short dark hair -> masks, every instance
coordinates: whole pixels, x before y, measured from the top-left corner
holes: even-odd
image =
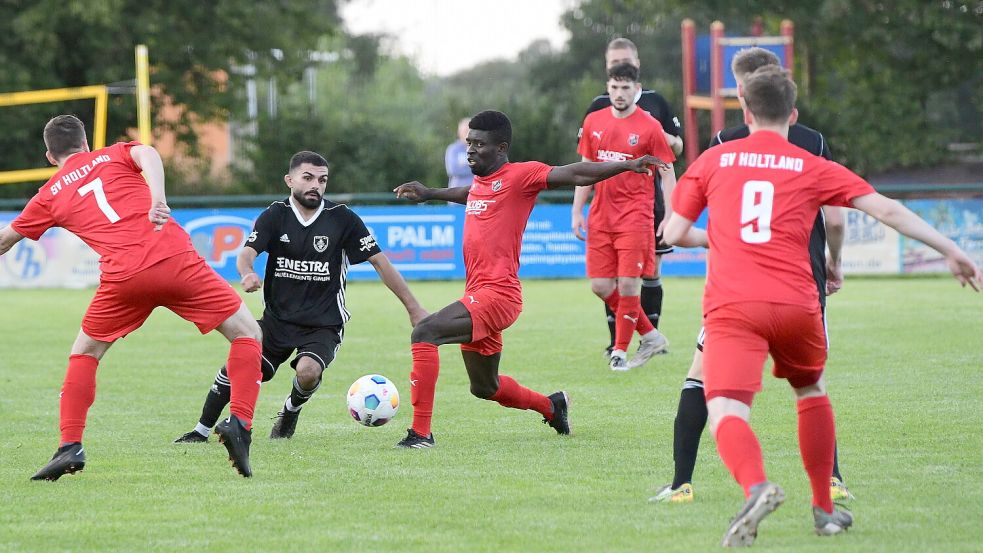
[[[48,151],[58,160],[69,154],[85,150],[86,140],[84,125],[80,119],[73,115],[66,114],[57,116],[49,120],[43,129],[43,138]]]
[[[510,145],[512,140],[512,128],[510,120],[504,113],[493,110],[485,110],[472,117],[469,123],[470,129],[490,132],[495,144],[505,143]]]
[[[636,83],[639,81],[639,69],[630,63],[621,63],[611,67],[608,71],[607,74],[608,79],[612,79],[620,81],[628,81]]]
[[[308,151],[300,151],[293,155],[290,160],[289,171],[292,171],[301,165],[305,163],[320,167],[329,167],[329,165],[325,158],[316,152]]]
[[[780,61],[777,55],[770,51],[759,47],[749,47],[741,50],[737,52],[732,60],[731,69],[738,81],[742,81],[761,67],[768,65],[780,65]]]
[[[760,68],[747,77],[744,83],[744,96],[747,107],[758,121],[765,124],[781,124],[787,122],[795,106],[797,87],[791,79],[788,71],[776,65],[767,65]]]

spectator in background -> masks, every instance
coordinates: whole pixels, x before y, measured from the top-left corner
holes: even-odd
[[[465,140],[469,130],[469,118],[464,118],[459,121],[457,129],[457,139],[446,148],[445,155],[445,167],[449,179],[447,188],[463,187],[470,187],[473,180],[473,174],[467,160]]]

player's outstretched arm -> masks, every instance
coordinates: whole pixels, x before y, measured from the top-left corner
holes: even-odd
[[[452,188],[430,188],[416,181],[412,181],[400,185],[393,190],[397,198],[404,199],[417,203],[429,201],[445,201],[462,204],[466,204],[470,188],[465,186]]]
[[[867,213],[901,233],[924,243],[944,255],[950,271],[963,287],[968,285],[978,292],[983,284],[983,274],[971,259],[950,239],[943,235],[925,221],[898,202],[876,193],[856,197],[852,201],[853,207]]]
[[[236,264],[237,270],[241,276],[241,284],[245,292],[249,293],[257,290],[261,287],[262,283],[259,277],[253,269],[254,263],[258,255],[258,251],[249,246],[244,246],[237,255]]]
[[[664,167],[660,166],[658,170],[662,181],[662,187],[665,209],[665,214],[656,230],[656,236],[662,236],[668,221],[673,213],[672,203],[671,199],[677,182],[673,164],[668,164]]]
[[[166,204],[165,181],[163,163],[157,150],[150,146],[140,145],[132,148],[130,154],[134,162],[142,170],[151,192],[151,206],[148,216],[149,220],[159,228],[166,223],[170,216],[170,209]]]
[[[845,219],[842,208],[834,206],[822,206],[824,216],[828,251],[826,262],[827,279],[826,284],[826,294],[831,295],[843,287],[843,276],[841,255],[845,232]]]
[[[669,164],[654,156],[646,155],[632,160],[611,162],[581,162],[555,167],[551,170],[547,178],[547,183],[549,188],[591,185],[621,173],[628,171],[653,175],[651,167],[665,167]]]
[[[669,244],[684,247],[709,247],[708,242],[708,238],[705,230],[693,227],[694,222],[682,216],[677,213],[673,213],[665,227],[663,234],[663,240]]]
[[[403,304],[406,309],[410,319],[411,325],[415,327],[417,323],[430,314],[419,304],[399,271],[393,266],[384,253],[377,253],[367,259],[373,266],[383,282]]]
[[[24,236],[18,233],[8,225],[2,229],[0,229],[0,255],[7,253],[14,245],[24,238]]]

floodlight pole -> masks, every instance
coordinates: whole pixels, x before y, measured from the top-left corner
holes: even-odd
[[[136,45],[135,52],[136,76],[137,117],[139,141],[143,144],[150,145],[151,141],[150,98],[148,51],[146,45]]]

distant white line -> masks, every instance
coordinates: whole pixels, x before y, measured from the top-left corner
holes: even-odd
[[[451,222],[455,221],[457,215],[435,215],[374,215],[362,216],[361,219],[367,223],[390,223],[413,222]]]
[[[441,270],[446,271],[456,269],[456,264],[452,263],[415,263],[411,264],[393,263],[394,267],[401,271],[418,271]],[[374,271],[372,264],[360,264],[349,267],[349,272],[361,272]]]

